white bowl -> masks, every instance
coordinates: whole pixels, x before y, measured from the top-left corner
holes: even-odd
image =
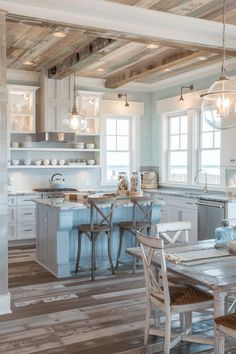
[[[41,165],[42,161],[43,160],[36,160],[35,159],[34,164],[38,166]]]
[[[95,145],[91,143],[87,143],[89,144],[86,144],[86,149],[94,149],[95,147]]]
[[[25,141],[27,142],[22,142],[22,144],[21,144],[23,148],[28,148],[32,147],[32,142],[29,142]]]
[[[43,161],[43,165],[47,166],[47,164],[48,166],[50,162],[49,159],[44,159]]]
[[[27,159],[23,160],[24,165],[31,165],[31,160],[30,159]]]
[[[15,159],[13,159],[12,161],[11,159],[11,164],[14,165],[18,165],[19,164],[19,160]]]
[[[94,165],[95,164],[95,160],[87,160],[88,165]]]
[[[74,147],[80,149],[84,149],[85,147],[85,143],[83,142],[78,142],[80,143],[76,143],[75,142]]]
[[[59,165],[64,165],[65,164],[65,160],[61,159],[58,161]]]
[[[58,163],[57,159],[51,159],[50,163],[51,161],[51,165],[57,165],[57,161]]]

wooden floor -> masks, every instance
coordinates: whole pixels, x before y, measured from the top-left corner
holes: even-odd
[[[129,271],[121,270],[115,277],[109,274],[98,276],[95,282],[91,282],[89,277],[76,277],[59,280],[45,270],[34,261],[34,249],[17,249],[9,250],[9,285],[12,298],[12,314],[0,316],[0,354],[26,354],[30,353],[47,354],[74,354],[78,353],[91,354],[142,354],[163,353],[163,343],[161,339],[151,338],[150,345],[144,351],[143,344],[143,336],[145,305],[144,278],[141,272],[133,274]],[[182,342],[179,346],[172,350],[172,354],[213,353],[212,349],[208,346],[199,345]],[[213,323],[203,315],[200,323],[198,318],[194,319],[198,322],[193,325],[194,331],[203,332]],[[212,331],[207,331],[206,335],[212,335]],[[236,354],[236,350],[230,352]],[[173,323],[177,325],[177,320]],[[232,346],[236,348],[236,343]]]

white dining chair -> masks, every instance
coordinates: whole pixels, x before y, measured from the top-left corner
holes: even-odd
[[[191,229],[191,223],[188,221],[178,221],[176,222],[169,222],[156,224],[156,231],[157,237],[162,239],[168,243],[173,244],[179,241],[185,242],[189,242],[189,232]]]
[[[190,341],[207,344],[212,343],[209,339],[194,335],[190,335],[191,331],[190,325],[191,321],[191,315],[192,311],[197,311],[213,307],[213,298],[211,294],[190,286],[170,286],[168,280],[163,240],[153,237],[144,235],[138,231],[137,234],[137,238],[140,244],[146,285],[146,297],[147,301],[146,306],[146,320],[144,336],[144,345],[147,345],[149,335],[163,336],[165,338],[164,349],[164,354],[169,354],[171,348],[173,348],[176,344],[182,340]],[[186,318],[186,323],[185,328],[181,328],[181,332],[177,334],[174,338],[171,334],[171,315],[176,314],[185,314]],[[150,324],[152,309],[156,308],[164,313],[165,317],[165,329],[163,330],[159,329],[159,327],[151,327]],[[159,283],[159,277],[156,277],[155,271],[153,267],[153,259],[159,256],[160,270],[162,276],[161,283]]]
[[[236,314],[234,313],[235,314],[230,314],[216,318],[215,321],[216,333],[215,354],[224,354],[225,350],[225,337],[226,335],[236,339]]]

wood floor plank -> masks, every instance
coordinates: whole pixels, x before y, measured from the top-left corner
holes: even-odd
[[[90,274],[61,279],[56,278],[34,261],[35,250],[31,247],[26,249],[18,247],[9,250],[9,281],[12,298],[12,314],[0,316],[0,354],[115,354],[163,354],[163,338],[151,337],[147,348],[143,348],[143,332],[145,316],[145,304],[146,304],[143,273],[132,274],[129,270],[121,269],[116,275],[106,274],[99,275],[93,283],[90,279]],[[213,354],[212,348],[208,346],[182,342],[172,350],[170,354]],[[211,335],[212,323],[208,314],[199,314],[194,316],[193,330],[197,333]],[[178,329],[179,323],[178,316],[173,316],[173,327]],[[236,341],[228,341],[226,345],[234,350],[236,346]]]

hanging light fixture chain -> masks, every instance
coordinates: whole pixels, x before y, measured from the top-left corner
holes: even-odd
[[[76,62],[76,52],[74,52],[74,93],[73,91],[74,95],[74,106],[76,106],[76,66],[75,68]]]
[[[225,63],[225,29],[226,25],[225,27],[226,10],[226,0],[224,0],[223,3],[223,19],[222,36],[222,42],[223,54],[223,58],[221,70],[221,74],[224,75],[226,74]]]

